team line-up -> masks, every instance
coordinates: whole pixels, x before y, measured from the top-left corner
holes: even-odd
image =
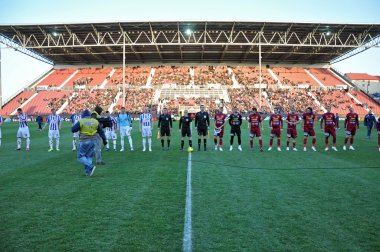
[[[307,143],[309,135],[312,139],[311,149],[315,152],[316,137],[314,126],[316,117],[311,108],[309,107],[302,116],[299,116],[293,108],[284,120],[282,115],[275,108],[269,119],[270,135],[270,139],[268,151],[272,150],[273,143],[275,136],[277,139],[277,150],[281,152],[281,133],[283,129],[285,120],[287,124],[287,138],[286,147],[288,151],[291,139],[292,141],[292,149],[296,152],[297,125],[303,122],[303,129],[304,135],[303,146],[303,150],[307,152]],[[242,152],[241,141],[241,134],[242,116],[235,107],[230,115],[223,114],[222,106],[214,115],[214,146],[215,150],[223,151],[223,143],[224,129],[227,122],[230,126],[230,146],[229,151],[233,150],[234,137],[237,136],[238,144],[238,150]],[[112,123],[112,127],[105,127],[104,142],[108,151],[111,139],[113,143],[113,150],[116,151],[117,130],[119,130],[121,147],[120,152],[124,151],[124,140],[126,136],[129,142],[130,148],[133,152],[133,143],[131,135],[132,131],[132,117],[125,111],[122,107],[120,113],[115,117],[111,116],[107,110],[105,117],[109,118]],[[332,136],[332,150],[337,151],[336,144],[336,136],[337,122],[333,113],[331,113],[331,107],[327,107],[327,112],[320,117],[320,126],[325,136],[325,151],[329,151],[329,137]],[[210,120],[209,113],[205,111],[205,107],[201,104],[200,111],[195,114],[195,124],[198,134],[198,151],[201,150],[201,144],[203,138],[203,149],[207,151],[207,135],[209,134]],[[170,138],[172,131],[173,124],[171,116],[165,107],[158,119],[158,135],[160,135],[162,149],[167,151],[170,147]],[[252,108],[252,112],[248,117],[248,127],[250,130],[250,146],[253,150],[253,140],[256,136],[259,141],[260,151],[263,151],[262,135],[263,127],[263,118],[258,112],[256,108]],[[344,128],[346,135],[344,141],[343,150],[345,150],[349,139],[350,142],[349,149],[354,150],[354,139],[356,132],[359,128],[359,118],[352,108],[349,108],[349,112],[346,116],[344,123]],[[146,151],[146,139],[148,139],[149,151],[152,151],[153,116],[149,113],[149,109],[146,107],[140,117],[140,122],[139,129],[142,134],[143,144],[143,151]],[[61,119],[54,109],[52,109],[52,114],[48,116],[44,129],[49,124],[49,152],[53,150],[53,138],[57,144],[55,149],[59,151],[59,132],[61,129]],[[27,119],[27,115],[19,108],[18,111],[19,128],[17,134],[17,150],[21,150],[21,139],[26,138],[26,150],[30,150],[30,136]],[[185,109],[184,114],[179,121],[179,131],[182,137],[180,150],[183,150],[185,137],[189,138],[188,139],[190,150],[192,150],[192,143],[191,124],[193,119]],[[73,133],[73,150],[77,150],[77,140],[89,132],[82,132],[78,131]],[[77,124],[82,117],[79,110],[71,116],[71,121],[73,125]],[[380,116],[376,123],[378,135],[378,147],[380,152]],[[164,147],[165,137],[167,142],[167,148]],[[0,115],[0,127],[3,121]],[[1,127],[0,129],[0,140],[1,138]],[[96,113],[96,117],[100,116]]]

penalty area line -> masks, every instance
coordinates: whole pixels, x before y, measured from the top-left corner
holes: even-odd
[[[187,177],[186,196],[185,211],[184,228],[183,247],[183,251],[186,252],[191,252],[192,250],[192,197],[191,192],[192,194],[191,185],[191,165],[192,155],[189,151],[188,158]]]

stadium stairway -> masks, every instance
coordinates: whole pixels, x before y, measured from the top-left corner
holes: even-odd
[[[58,88],[61,89],[79,72],[79,69],[77,69],[74,73],[67,78]]]
[[[115,98],[113,103],[112,103],[108,109],[109,112],[112,113],[114,108],[122,95],[122,92],[118,92]]]
[[[280,87],[282,87],[283,86],[277,75],[269,68],[267,68],[268,73],[269,72],[273,79],[275,79]]]
[[[327,88],[322,82],[318,80],[319,79],[315,77],[309,70],[305,69],[304,69],[306,73],[318,83],[322,88],[327,89]]]
[[[318,100],[311,92],[307,92],[307,93],[314,101],[326,114],[327,111],[326,109]]]
[[[17,108],[10,114],[12,115],[16,115],[17,113],[17,109],[19,108],[23,108],[25,106],[35,98],[38,94],[39,93],[36,93],[34,94],[25,102]]]
[[[152,68],[150,72],[149,76],[147,80],[146,87],[150,87],[151,85],[152,80],[154,76],[155,72],[156,69],[154,68]]]
[[[233,88],[239,88],[241,87],[236,79],[236,77],[233,71],[229,66],[228,68],[228,73],[231,74],[231,78],[233,83]]]
[[[116,70],[117,69],[113,68],[110,73],[102,83],[100,86],[100,88],[104,88],[109,81],[109,79],[110,81],[112,77],[116,71]],[[107,78],[108,77],[110,78]]]

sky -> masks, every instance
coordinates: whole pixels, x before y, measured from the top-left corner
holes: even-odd
[[[82,22],[144,21],[277,21],[281,22],[358,23],[380,24],[380,0],[286,0],[208,0],[193,0],[189,1],[173,0],[149,0],[141,1],[119,0],[66,0],[62,1],[52,0],[47,1],[39,0],[0,0],[0,25],[23,24],[69,23]],[[2,45],[1,50],[1,74],[3,97],[3,101],[51,68],[51,66],[33,59]],[[380,65],[378,61],[380,57],[380,48],[373,48],[332,66],[344,73],[351,72],[364,72],[375,75],[380,75]],[[20,75],[19,68],[24,69]]]

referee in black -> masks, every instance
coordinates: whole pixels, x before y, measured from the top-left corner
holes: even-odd
[[[230,142],[230,151],[234,150],[233,149],[234,136],[237,135],[238,139],[238,150],[241,151],[242,151],[241,144],[241,133],[242,115],[237,111],[239,110],[235,107],[233,108],[233,112],[229,117],[229,123],[231,127],[231,131],[230,133],[231,137]]]
[[[164,112],[159,116],[158,127],[158,128],[160,131],[161,140],[162,150],[165,150],[164,145],[164,139],[165,135],[167,139],[167,146],[168,144],[167,150],[171,149],[170,148],[170,140],[172,125],[172,121],[171,114],[170,116],[167,112],[167,108],[163,108],[162,112]]]
[[[197,128],[198,134],[198,151],[200,151],[201,142],[201,138],[203,138],[204,145],[204,149],[206,152],[207,148],[207,135],[210,124],[209,113],[205,111],[205,109],[204,105],[200,105],[200,110],[202,111],[197,112],[195,118],[195,127]]]
[[[187,135],[188,138],[190,148],[191,146],[192,148],[191,130],[191,124],[192,120],[191,116],[188,115],[188,110],[184,110],[184,115],[180,118],[179,125],[179,130],[181,134],[181,146],[180,150],[183,151],[184,143],[184,139]]]

